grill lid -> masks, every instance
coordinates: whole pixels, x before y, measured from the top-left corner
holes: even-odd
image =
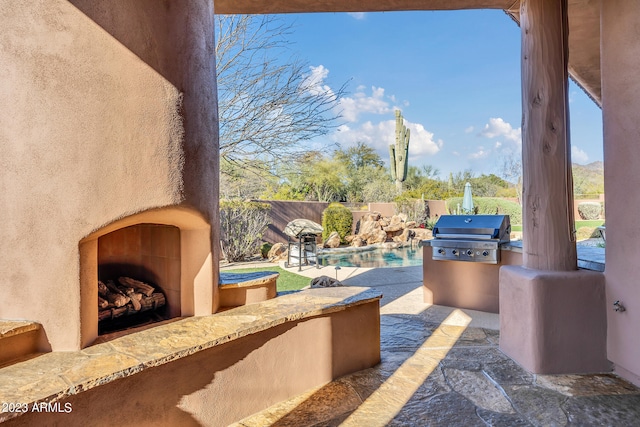
[[[494,240],[509,241],[511,230],[509,216],[505,215],[442,215],[437,222],[433,229],[433,238]]]
[[[314,236],[322,234],[323,228],[321,225],[310,220],[304,219],[295,219],[288,223],[283,231],[287,236],[294,238],[298,238],[305,235],[310,235]]]

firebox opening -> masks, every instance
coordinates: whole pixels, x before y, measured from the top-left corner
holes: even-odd
[[[180,229],[174,226],[157,224],[139,224],[116,230],[103,236],[98,239],[98,311],[98,331],[99,335],[128,329],[181,316],[180,288],[181,270]]]

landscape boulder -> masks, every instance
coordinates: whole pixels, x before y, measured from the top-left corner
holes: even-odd
[[[388,233],[391,233],[403,230],[404,228],[402,223],[394,223],[392,222],[391,224],[385,227],[383,227],[383,230]]]
[[[374,232],[374,231],[379,229],[381,228],[378,222],[379,221],[375,221],[365,220],[366,221],[362,221],[359,231],[359,235],[362,236],[367,236]]]
[[[326,248],[338,248],[340,245],[341,240],[339,235],[337,231],[333,231],[326,240],[323,245]]]
[[[408,241],[415,237],[415,232],[412,230],[408,228],[404,229],[400,235],[393,237],[393,241],[403,243]]]
[[[428,229],[424,228],[416,228],[411,230],[415,233],[414,238],[414,239],[421,240],[425,240],[432,239],[432,231]]]
[[[384,230],[380,229],[377,230],[370,234],[366,241],[368,245],[373,244],[382,243],[386,241],[387,239],[387,234]]]
[[[378,212],[370,212],[372,213],[365,214],[363,217],[363,222],[366,221],[372,221],[376,222],[381,219],[381,214]]]
[[[271,261],[278,261],[283,260],[287,258],[287,253],[288,249],[286,244],[280,243],[275,243],[271,248],[268,253],[267,258]]]
[[[330,277],[325,275],[314,278],[310,283],[310,288],[319,288],[336,287],[345,286],[341,282],[336,279]]]
[[[360,247],[368,245],[366,244],[368,243],[359,236],[354,236],[354,237],[351,242],[351,246],[356,247]]]

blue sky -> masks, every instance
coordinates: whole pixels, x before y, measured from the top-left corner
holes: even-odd
[[[360,140],[375,148],[384,160],[388,162],[388,145],[394,141],[394,110],[399,107],[411,130],[409,165],[434,165],[445,178],[449,173],[470,169],[475,173],[500,173],[501,159],[513,153],[520,155],[521,137],[520,29],[502,10],[472,10],[474,11],[301,14],[280,15],[287,22],[293,22],[292,49],[310,64],[309,71],[319,86],[336,89],[348,81],[348,95],[341,101],[342,125],[336,131],[315,141],[316,145],[334,143],[347,147]],[[602,111],[571,81],[569,96],[573,162],[584,164],[602,159]]]

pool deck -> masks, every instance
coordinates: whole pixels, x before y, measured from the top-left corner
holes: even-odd
[[[280,403],[238,422],[235,426],[363,426],[480,426],[495,425],[512,426],[581,425],[640,425],[640,389],[611,373],[584,375],[533,375],[523,369],[499,350],[499,318],[496,314],[425,304],[422,300],[422,267],[374,268],[344,267],[337,271],[331,266],[318,269],[311,265],[299,273],[311,278],[321,275],[336,277],[348,286],[368,286],[384,294],[381,304],[381,362],[378,366],[346,376],[294,398]]]

